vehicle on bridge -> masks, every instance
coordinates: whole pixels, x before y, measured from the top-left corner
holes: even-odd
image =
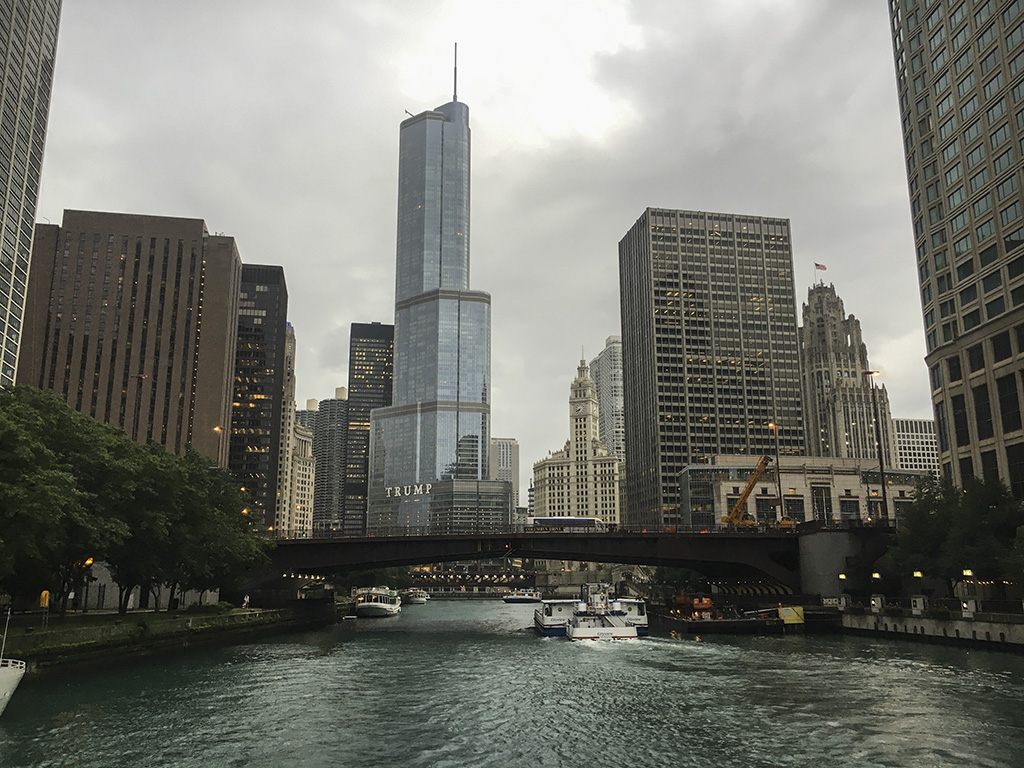
[[[569,516],[551,516],[541,517],[529,516],[526,523],[525,532],[560,532],[583,533],[599,533],[608,531],[608,526],[601,518],[591,517]]]

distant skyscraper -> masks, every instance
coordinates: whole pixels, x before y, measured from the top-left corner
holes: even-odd
[[[39,224],[36,229],[18,382],[60,392],[72,407],[102,422],[124,428],[128,435],[140,442],[154,441],[181,455],[188,445],[226,467],[228,426],[230,419],[230,380],[235,353],[241,262],[233,238],[209,235],[203,220],[65,210],[62,226]]]
[[[490,426],[490,294],[469,290],[470,180],[470,131],[466,104],[451,102],[403,121],[400,132],[393,406],[372,413],[368,528],[378,531],[417,529],[441,532],[475,531],[509,523],[511,510],[509,485],[488,479]]]
[[[348,387],[348,433],[346,451],[347,468],[344,487],[345,499],[341,529],[347,535],[362,535],[366,533],[368,494],[371,413],[374,409],[387,407],[392,404],[393,371],[394,326],[380,323],[352,323],[350,333]]]
[[[605,347],[590,363],[590,371],[595,385],[598,402],[600,435],[610,454],[618,457],[620,461],[625,462],[625,424],[622,373],[622,344],[620,335],[606,338]]]
[[[294,403],[296,385],[295,380],[296,344],[293,326],[286,324],[282,406],[280,429],[280,450],[274,526],[275,530],[294,536],[308,535],[312,528],[315,465],[312,450],[313,432],[298,422]]]
[[[876,386],[869,375],[871,371],[859,321],[852,315],[846,316],[843,303],[832,285],[817,283],[808,290],[808,300],[802,307],[801,350],[806,430],[809,456],[878,460],[873,404],[877,403],[881,429],[880,434],[885,467],[895,468],[895,450],[888,398],[884,386]]]
[[[347,388],[341,386],[335,390],[335,398],[311,402],[317,405],[317,410],[310,412],[316,419],[306,419],[313,432],[312,448],[316,466],[316,477],[313,507],[313,526],[319,530],[341,530],[345,511],[348,432],[348,409]]]
[[[778,423],[781,453],[805,453],[790,228],[786,219],[648,208],[619,244],[627,471],[626,525],[688,524],[693,510],[681,510],[679,475],[687,465],[702,463],[719,454],[774,454],[774,437],[767,423]]]
[[[61,5],[60,0],[18,0],[0,4],[0,112],[0,236],[0,386],[14,383],[18,368],[18,354],[21,338],[40,173],[47,125]]]
[[[599,435],[598,406],[595,384],[592,380],[585,360],[580,360],[577,375],[571,386],[569,402],[570,436],[564,448],[533,464],[533,511],[538,516],[575,516],[599,518],[607,524],[618,525],[620,521],[620,474],[622,463],[617,456],[610,455]]]
[[[283,267],[245,264],[242,270],[242,285],[237,320],[237,352],[234,370],[234,395],[230,447],[230,469],[243,483],[251,497],[254,513],[262,517],[267,528],[275,525],[282,444],[282,418],[284,414],[287,296]]]
[[[893,419],[896,444],[896,468],[904,470],[924,470],[936,475],[939,473],[938,447],[933,420],[913,419]]]
[[[489,462],[490,460],[490,471],[489,476],[491,480],[505,481],[512,484],[513,506],[519,507],[519,444],[515,438],[491,438]]]
[[[925,333],[926,349],[942,472],[959,485],[969,476],[999,477],[1018,498],[1024,498],[1024,427],[1021,416],[1021,378],[1024,373],[1024,186],[1021,179],[1024,132],[1024,44],[1024,3],[1006,0],[934,1],[890,0],[889,5]]]

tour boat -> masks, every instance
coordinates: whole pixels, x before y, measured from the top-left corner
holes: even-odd
[[[356,616],[361,618],[372,617],[385,617],[397,615],[401,610],[401,598],[396,591],[384,586],[360,588],[356,592],[356,605],[355,610]]]
[[[3,652],[6,641],[7,629],[10,618],[9,610],[0,647],[0,713],[1,715],[25,673],[26,665],[24,661],[7,658],[3,658]]]
[[[541,602],[542,598],[540,591],[536,589],[517,589],[503,596],[504,603],[536,603]]]
[[[609,584],[597,583],[583,584],[579,599],[563,599],[543,600],[542,605],[535,610],[534,623],[538,632],[545,636],[565,636],[572,640],[593,639],[633,639],[648,633],[648,620],[645,603],[642,599],[614,597]]]
[[[421,589],[410,589],[405,594],[403,602],[410,604],[425,604],[429,599],[429,594],[425,591]]]

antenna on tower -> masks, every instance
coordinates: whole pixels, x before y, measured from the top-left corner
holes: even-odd
[[[454,61],[453,84],[453,102],[457,102],[457,41],[454,45]]]

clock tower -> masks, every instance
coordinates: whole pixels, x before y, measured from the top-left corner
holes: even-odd
[[[619,486],[623,468],[618,458],[610,455],[600,436],[598,403],[595,383],[589,373],[589,368],[585,360],[581,360],[570,390],[569,407],[570,437],[563,450],[554,453],[534,465],[535,516],[574,516],[599,518],[607,524],[615,525],[619,524]]]

